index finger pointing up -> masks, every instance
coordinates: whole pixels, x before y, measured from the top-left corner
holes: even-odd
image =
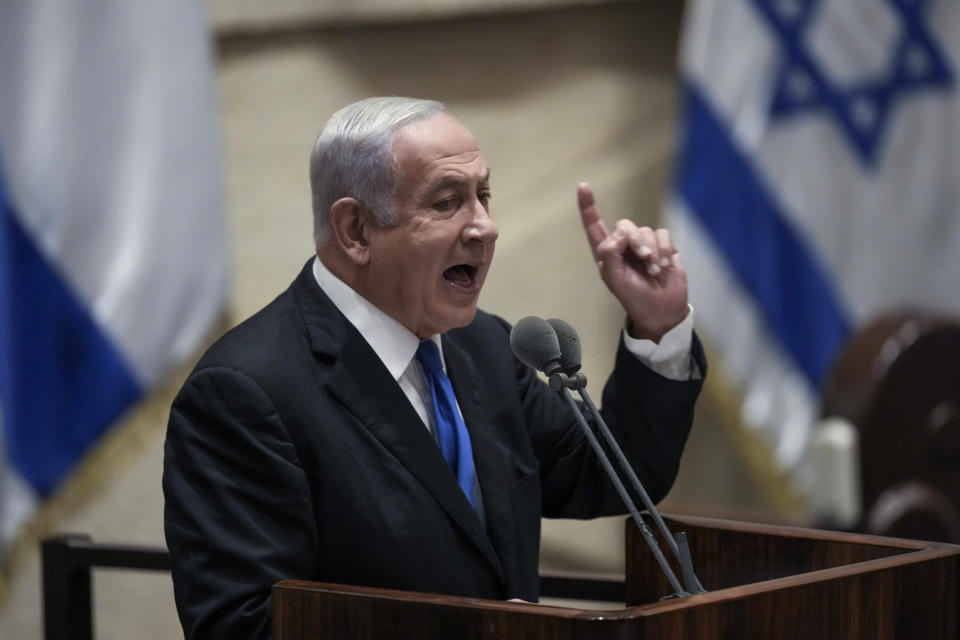
[[[578,185],[577,192],[578,204],[580,211],[582,223],[595,260],[597,256],[597,247],[609,236],[607,228],[600,216],[596,206],[593,192],[588,183],[583,182]]]

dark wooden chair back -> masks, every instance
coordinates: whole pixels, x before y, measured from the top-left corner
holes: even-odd
[[[853,338],[836,362],[822,394],[822,415],[847,418],[858,430],[863,517],[856,530],[882,535],[960,543],[960,366],[960,320],[913,313],[900,313],[879,318]]]

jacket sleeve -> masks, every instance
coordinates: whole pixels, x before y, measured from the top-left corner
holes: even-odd
[[[601,413],[653,501],[659,501],[667,494],[676,476],[681,455],[692,424],[695,402],[701,388],[704,376],[697,380],[677,381],[666,378],[647,367],[628,351],[620,340],[614,370],[604,386],[600,406]],[[625,508],[567,404],[527,367],[517,361],[516,371],[531,442],[540,467],[542,514],[547,517],[585,518],[625,513]],[[692,354],[701,372],[706,373],[706,363],[699,340],[694,336]],[[614,466],[618,466],[608,447],[603,445]],[[633,495],[635,502],[642,507],[638,497]]]
[[[310,488],[287,430],[266,394],[248,375],[227,367],[210,367],[193,372],[172,405],[166,440],[163,478],[165,535],[170,552],[176,602],[186,638],[268,638],[270,634],[270,590],[273,583],[286,578],[309,577],[315,573],[317,533]]]

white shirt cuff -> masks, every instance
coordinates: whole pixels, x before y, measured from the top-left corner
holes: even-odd
[[[658,343],[645,339],[631,338],[625,327],[622,331],[624,343],[627,349],[643,363],[657,373],[672,380],[682,381],[700,378],[700,372],[691,354],[694,310],[692,306],[688,304],[689,311],[685,319],[665,333]]]

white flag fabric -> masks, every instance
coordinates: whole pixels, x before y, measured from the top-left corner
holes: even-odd
[[[719,367],[743,398],[742,419],[768,442],[777,465],[804,489],[804,461],[817,412],[819,388],[839,350],[854,331],[881,312],[907,307],[960,313],[960,3],[951,0],[694,0],[688,3],[680,56],[684,101],[674,186],[666,211],[688,269],[699,329],[719,357]]]
[[[0,551],[38,502],[57,488],[100,435],[155,382],[199,345],[223,306],[227,291],[226,241],[216,119],[212,52],[205,3],[182,0],[90,0],[83,2],[7,0],[0,7],[0,436]]]

